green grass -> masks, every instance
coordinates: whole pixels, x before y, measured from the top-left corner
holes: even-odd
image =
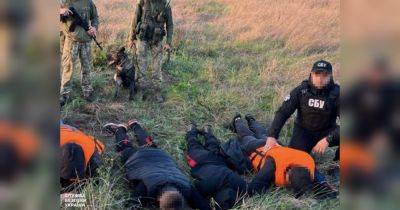
[[[165,66],[165,72],[169,79],[164,89],[168,100],[162,104],[136,99],[132,102],[127,100],[128,96],[127,90],[122,90],[120,99],[113,101],[112,70],[105,65],[105,53],[95,50],[94,59],[95,70],[92,75],[92,81],[96,91],[96,100],[92,103],[88,103],[81,98],[78,71],[75,75],[73,84],[74,88],[73,100],[63,108],[62,117],[66,123],[76,126],[106,143],[107,149],[105,156],[105,164],[100,168],[99,177],[89,183],[83,190],[88,200],[87,204],[89,208],[104,209],[118,209],[132,207],[129,200],[129,190],[120,165],[118,157],[114,150],[114,137],[105,136],[101,131],[101,126],[108,122],[126,122],[130,119],[135,118],[139,120],[154,137],[156,143],[170,154],[187,174],[188,168],[184,160],[183,150],[185,146],[185,126],[191,121],[195,121],[200,125],[207,123],[213,124],[216,135],[220,140],[224,141],[235,135],[226,127],[234,113],[239,111],[243,114],[251,113],[264,123],[272,120],[275,111],[282,101],[284,95],[302,80],[307,77],[308,68],[315,59],[324,58],[335,62],[339,61],[337,52],[317,52],[298,53],[293,51],[285,45],[284,40],[275,40],[267,39],[248,42],[231,41],[218,33],[218,29],[210,25],[198,25],[202,33],[188,32],[178,40],[175,36],[174,45],[176,49],[171,58],[171,62]],[[309,198],[296,199],[284,190],[272,188],[270,192],[263,195],[245,199],[236,205],[236,209],[287,209],[298,208],[333,209],[339,207],[339,200],[319,202]],[[204,7],[197,10],[213,14],[221,14],[225,9],[210,0]],[[290,139],[293,119],[291,119],[284,128],[281,134],[282,141],[286,143]],[[324,171],[329,165],[328,161],[333,157],[333,150],[329,150],[327,157],[318,159],[320,168]],[[123,38],[107,44],[106,49],[123,42]],[[305,66],[303,71],[293,73],[293,67]],[[278,63],[265,76],[265,69],[274,63]],[[331,182],[337,186],[338,182]]]

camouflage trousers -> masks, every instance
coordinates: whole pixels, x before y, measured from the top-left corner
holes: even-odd
[[[81,80],[82,90],[84,95],[89,95],[93,90],[93,89],[90,83],[90,73],[92,69],[91,56],[91,42],[76,42],[68,38],[66,38],[63,45],[63,49],[61,62],[62,62],[61,66],[62,70],[60,94],[62,95],[70,93],[71,89],[71,81],[73,73],[77,68],[77,62],[79,58],[81,67]]]
[[[139,85],[142,90],[146,89],[151,91],[152,90],[156,92],[161,92],[163,78],[162,77],[162,69],[163,51],[163,47],[162,42],[155,44],[150,44],[150,42],[138,40],[137,45],[137,56],[138,64],[140,69],[137,75]],[[149,68],[149,61],[148,56],[151,55],[151,60],[152,68]]]

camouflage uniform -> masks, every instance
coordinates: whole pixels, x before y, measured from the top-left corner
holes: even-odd
[[[156,97],[161,98],[162,74],[163,46],[162,42],[165,35],[166,35],[166,42],[171,46],[173,31],[173,24],[171,8],[167,0],[138,0],[137,2],[136,11],[133,17],[129,38],[131,42],[136,40],[138,64],[140,69],[137,75],[139,85],[142,90],[146,89],[151,91],[152,88],[155,93]],[[148,57],[150,53],[152,56],[152,65],[151,72],[149,69],[148,71],[149,65]]]
[[[66,22],[61,22],[61,28],[65,38],[62,48],[62,68],[61,87],[60,91],[61,95],[68,95],[71,90],[71,81],[73,73],[76,69],[77,65],[77,61],[79,58],[81,65],[81,81],[83,94],[85,98],[90,96],[93,91],[93,89],[90,83],[90,73],[92,69],[91,56],[91,38],[83,28],[78,25],[73,33],[69,31],[69,26],[73,23],[73,18],[68,18]],[[83,19],[89,22],[92,27],[98,28],[98,15],[97,10],[92,0],[61,0],[61,7],[63,8],[74,7]]]

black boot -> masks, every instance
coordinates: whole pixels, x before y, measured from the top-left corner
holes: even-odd
[[[111,134],[115,134],[118,128],[124,128],[127,132],[128,128],[127,125],[123,124],[108,123],[103,126],[103,131],[104,131]]]
[[[233,117],[231,124],[230,123],[230,128],[235,134],[236,132],[236,128],[235,123],[237,119],[241,118],[241,114],[239,113],[235,113],[234,118]]]
[[[186,131],[189,132],[194,132],[198,133],[199,131],[197,127],[197,124],[195,122],[191,122],[187,127]]]
[[[246,113],[245,118],[250,125],[251,120],[252,121],[255,121],[255,119],[251,114],[247,114]]]
[[[203,134],[206,135],[213,135],[213,133],[212,126],[210,124],[206,124],[205,126],[204,124],[203,130]]]

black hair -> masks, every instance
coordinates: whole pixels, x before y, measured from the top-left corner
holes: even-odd
[[[289,180],[289,185],[297,196],[300,196],[308,191],[312,188],[313,179],[312,179],[310,171],[306,168],[304,167],[294,166],[296,167],[291,167],[289,171],[288,170]]]

